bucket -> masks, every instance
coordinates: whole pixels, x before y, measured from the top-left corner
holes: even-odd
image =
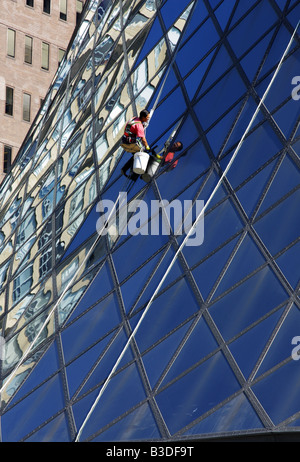
[[[160,164],[160,160],[156,159],[152,157],[148,163],[147,169],[145,173],[143,174],[142,179],[147,183],[151,181],[157,171]]]
[[[147,166],[149,158],[149,154],[145,152],[137,152],[134,154],[133,167],[133,172],[140,175],[144,173],[145,173]]]

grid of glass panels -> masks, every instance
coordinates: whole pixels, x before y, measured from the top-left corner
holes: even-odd
[[[81,23],[9,175],[1,185],[0,240],[0,304],[2,352],[1,371],[1,441],[75,441],[101,441],[180,440],[248,432],[299,430],[300,417],[298,386],[300,378],[299,362],[292,352],[300,335],[299,264],[299,103],[291,80],[299,73],[300,47],[297,33],[278,74],[232,166],[217,189],[217,185],[269,83],[300,18],[299,1],[187,0],[91,0],[86,4]],[[119,147],[125,122],[145,107],[150,109],[157,104],[146,134],[152,146],[162,146],[172,133],[185,147],[177,156],[178,164],[172,171],[162,168],[150,184],[138,179],[127,192],[128,203],[134,200],[150,204],[152,200],[192,200],[194,220],[197,200],[210,201],[204,216],[204,239],[202,245],[181,245],[185,235],[177,234],[174,225],[170,234],[147,235],[141,231],[135,235],[118,234],[111,228],[100,236],[95,227],[99,219],[98,204],[104,199],[117,200],[120,191],[126,191],[128,181],[119,172],[129,155]]]

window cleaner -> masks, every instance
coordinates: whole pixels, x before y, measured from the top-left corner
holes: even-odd
[[[174,142],[169,148],[166,142],[164,149],[158,153],[155,152],[155,146],[152,150],[152,155],[148,163],[146,172],[142,175],[142,179],[146,182],[149,183],[156,173],[160,165],[164,166],[170,164],[166,171],[170,171],[177,166],[178,160],[173,161],[175,152],[183,150],[183,145],[181,141]]]
[[[145,109],[140,112],[139,117],[135,117],[128,121],[125,127],[124,134],[122,138],[121,146],[125,151],[133,154],[132,158],[129,159],[121,170],[122,174],[128,177],[127,172],[130,168],[133,172],[130,177],[131,179],[136,180],[140,174],[143,174],[146,170],[149,158],[149,154],[151,150],[146,139],[145,133],[145,129],[147,126],[150,119],[150,112]]]

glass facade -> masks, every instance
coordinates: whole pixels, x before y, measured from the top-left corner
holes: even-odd
[[[300,422],[298,346],[300,339],[299,260],[300,256],[299,215],[300,78],[299,74],[300,50],[297,26],[300,16],[300,2],[293,0],[127,0],[91,0],[86,4],[81,21],[40,110],[0,191],[1,441],[188,441],[223,435],[298,432]],[[145,108],[154,109],[146,133],[151,146],[163,147],[167,139],[183,142],[183,150],[175,154],[176,168],[162,166],[151,182],[127,180],[120,171],[131,155],[119,146],[126,122]],[[197,208],[199,201],[205,202],[201,220],[205,237],[194,243],[188,230],[177,232],[188,216],[169,218],[169,232],[163,232],[168,205],[155,211],[149,206],[156,201],[190,205],[194,235],[201,214]],[[117,226],[98,226],[104,200],[115,204]],[[159,233],[149,233],[149,228],[159,217],[161,227]],[[148,209],[148,220],[140,222],[141,204]],[[120,200],[120,192],[126,193],[127,210]],[[121,232],[127,226],[137,232]]]

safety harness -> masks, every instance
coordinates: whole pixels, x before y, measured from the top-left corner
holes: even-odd
[[[129,121],[126,125],[123,137],[122,138],[122,143],[127,144],[129,144],[136,143],[136,139],[137,139],[136,135],[132,132],[132,127],[137,124],[142,124],[142,122],[136,117],[135,117]]]

